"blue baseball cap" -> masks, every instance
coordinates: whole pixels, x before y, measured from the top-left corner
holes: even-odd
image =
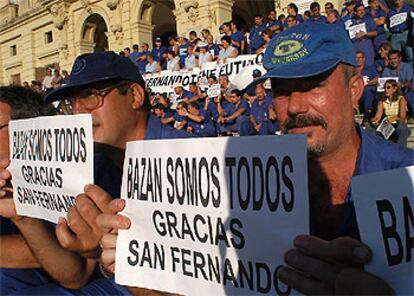
[[[44,100],[48,102],[65,99],[73,89],[85,86],[86,87],[90,84],[115,79],[124,80],[134,82],[145,88],[145,83],[136,64],[132,62],[129,58],[123,57],[111,51],[106,52],[101,52],[84,54],[77,57],[72,67],[71,73],[69,76],[65,85],[47,94]]]
[[[305,78],[321,74],[336,67],[339,63],[343,63],[357,67],[355,56],[355,51],[347,33],[344,29],[336,25],[314,22],[306,22],[290,28],[273,37],[264,55],[263,62],[263,66],[268,72],[257,81],[261,82],[269,78]]]

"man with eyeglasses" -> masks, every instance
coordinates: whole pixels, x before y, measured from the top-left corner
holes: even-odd
[[[312,22],[319,22],[326,23],[326,17],[321,15],[320,10],[321,10],[320,5],[318,2],[312,2],[310,6],[310,10],[312,15],[311,18],[307,21]]]
[[[96,216],[100,213],[105,211],[108,200],[94,201],[89,199],[87,195],[105,190],[106,196],[119,196],[123,157],[123,152],[128,141],[167,138],[188,137],[187,133],[178,131],[168,126],[163,125],[156,117],[150,114],[150,106],[149,97],[145,90],[145,83],[136,65],[127,58],[117,55],[113,52],[102,52],[78,56],[74,64],[68,82],[65,86],[50,93],[45,99],[48,102],[59,100],[67,100],[71,103],[73,114],[90,113],[92,117],[94,142],[99,143],[99,154],[105,155],[104,161],[109,162],[109,171],[107,165],[102,163],[102,158],[99,165],[103,167],[99,181],[100,187],[93,185],[85,185],[85,194],[77,195],[76,204],[68,211],[67,220],[61,219],[55,228],[56,236],[42,220],[14,216],[14,222],[22,233],[42,268],[61,286],[71,289],[78,289],[82,287],[91,279],[95,272],[100,251],[99,241],[101,233],[96,226]],[[35,288],[37,293],[58,294],[70,293],[56,286]],[[1,180],[8,171],[1,168]],[[100,170],[97,166],[95,157],[95,172]],[[32,220],[27,224],[27,218]]]
[[[289,28],[290,28],[298,24],[298,22],[294,16],[290,15],[288,17],[287,15],[286,22],[286,27]]]

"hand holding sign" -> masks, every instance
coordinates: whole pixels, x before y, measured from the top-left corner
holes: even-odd
[[[385,295],[392,294],[392,289],[382,280],[374,276],[363,271],[362,266],[370,261],[371,257],[371,252],[367,247],[358,241],[349,237],[342,237],[328,242],[312,236],[306,235],[300,235],[295,238],[294,243],[295,249],[289,250],[285,255],[285,261],[291,267],[283,267],[278,270],[278,276],[280,280],[294,289],[302,293],[307,294],[378,294]]]
[[[125,200],[119,199],[115,199],[110,202],[108,206],[110,213],[103,213],[98,216],[96,220],[99,227],[104,234],[101,240],[101,245],[102,249],[101,260],[102,264],[105,268],[107,270],[114,273],[115,269],[115,259],[116,241],[118,234],[118,229],[128,229],[131,223],[129,218],[123,216],[118,214],[117,213],[123,210],[125,206]]]
[[[96,223],[96,219],[101,213],[109,211],[108,205],[113,199],[110,195],[96,185],[85,185],[85,194],[81,194],[76,197],[76,203],[68,212],[67,224],[64,219],[60,221],[56,229],[56,233],[59,241],[63,247],[69,250],[78,252],[87,258],[99,258],[101,251],[99,244],[102,237],[102,231]]]

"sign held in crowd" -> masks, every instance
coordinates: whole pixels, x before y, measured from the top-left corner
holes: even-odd
[[[352,181],[352,190],[357,218],[362,241],[370,247],[373,255],[371,263],[364,267],[367,271],[383,279],[393,288],[397,295],[413,295],[414,291],[413,285],[414,271],[413,265],[414,259],[414,166],[410,167],[354,177]]]
[[[234,85],[239,89],[244,89],[252,80],[252,74],[254,69],[259,69],[263,74],[267,71],[263,68],[262,63],[263,55],[242,55],[228,60],[224,65],[219,65],[215,62],[208,62],[201,68],[195,68],[191,71],[181,70],[183,71],[162,71],[159,73],[145,75],[146,86],[154,93],[166,93],[169,95],[174,92],[174,84],[178,83],[182,84],[184,88],[188,90],[188,85],[193,82],[198,82],[203,77],[208,77],[212,75],[218,77],[221,75],[227,75]]]
[[[367,33],[367,31],[365,23],[360,23],[362,24],[352,25],[354,26],[349,26],[347,29],[349,33],[350,39],[352,39],[356,37],[357,33]]]
[[[377,87],[377,91],[379,92],[383,92],[385,91],[384,86],[387,80],[393,80],[397,82],[398,84],[399,78],[397,77],[380,77],[378,78]]]
[[[121,285],[136,286],[188,295],[254,294],[260,293],[286,295],[294,292],[277,280],[276,271],[283,262],[284,253],[292,247],[292,238],[299,234],[308,233],[308,202],[306,136],[299,135],[279,137],[274,136],[179,140],[159,141],[141,141],[128,143],[125,161],[121,196],[126,200],[126,209],[121,213],[131,219],[131,229],[120,231],[117,241],[115,281]]]
[[[93,182],[93,153],[92,120],[90,115],[72,115],[68,116],[41,117],[33,119],[10,121],[10,144],[11,158],[10,171],[12,175],[13,190],[13,197],[18,215],[44,219],[57,224],[59,217],[65,217],[68,210],[74,203],[76,195],[82,192],[85,185]]]

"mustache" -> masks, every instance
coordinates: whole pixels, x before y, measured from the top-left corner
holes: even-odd
[[[326,130],[327,128],[327,122],[321,116],[311,115],[298,115],[296,116],[288,117],[282,129],[284,134],[285,133],[294,128],[300,128],[310,126],[320,126],[324,129]]]

